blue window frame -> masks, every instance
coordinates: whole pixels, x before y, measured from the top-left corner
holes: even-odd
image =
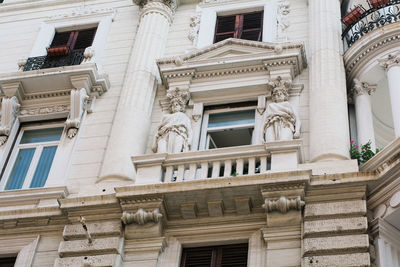
[[[43,187],[45,184],[51,168],[58,146],[63,131],[63,127],[55,127],[53,128],[22,128],[17,138],[16,143],[11,154],[9,163],[0,182],[0,188],[6,190]]]

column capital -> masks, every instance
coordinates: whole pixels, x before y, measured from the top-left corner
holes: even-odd
[[[143,8],[147,5],[156,3],[163,4],[169,7],[173,11],[175,11],[179,3],[179,0],[133,0],[133,2]]]
[[[383,58],[379,59],[378,60],[380,64],[380,66],[386,70],[389,70],[391,67],[396,66],[400,66],[400,51],[397,51],[397,52],[389,54]]]
[[[376,85],[369,84],[365,82],[363,82],[358,79],[354,79],[353,82],[353,86],[351,90],[351,91],[354,96],[355,97],[361,95],[370,95],[376,91]]]

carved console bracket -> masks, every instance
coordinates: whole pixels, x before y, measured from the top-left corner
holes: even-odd
[[[150,212],[148,212],[140,208],[136,213],[131,213],[124,211],[122,216],[121,219],[125,225],[133,223],[141,225],[143,225],[149,222],[151,222],[158,223],[162,217],[162,215],[159,210],[158,208],[157,208]]]
[[[284,196],[281,196],[278,200],[265,199],[265,203],[261,206],[266,209],[266,212],[280,211],[279,212],[284,214],[288,212],[290,210],[301,210],[302,208],[305,204],[305,202],[301,200],[300,196],[293,198],[288,198]]]
[[[68,119],[66,121],[66,128],[68,138],[72,138],[76,135],[80,125],[83,114],[86,108],[86,104],[89,97],[86,92],[86,88],[81,88],[83,89],[77,90],[75,89],[71,91],[70,115]]]
[[[20,107],[20,105],[18,101],[16,96],[14,96],[10,98],[5,96],[2,100],[1,112],[0,131],[0,146],[2,146],[7,140],[15,120]]]

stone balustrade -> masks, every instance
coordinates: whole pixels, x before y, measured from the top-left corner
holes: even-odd
[[[300,153],[301,140],[293,140],[291,141],[285,141],[268,143],[261,145],[251,145],[208,150],[187,152],[174,154],[160,153],[132,157],[132,161],[136,169],[137,173],[136,184],[145,184],[177,182],[211,178],[217,178],[248,175],[253,175],[265,173],[270,170],[287,170],[296,168],[300,158]]]

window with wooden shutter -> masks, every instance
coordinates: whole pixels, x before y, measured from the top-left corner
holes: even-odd
[[[183,250],[182,256],[181,267],[247,267],[248,244],[237,244],[235,245],[217,246],[211,247],[191,248],[187,248]]]
[[[243,14],[239,14],[230,16],[219,16],[217,19],[215,34],[214,43],[230,38],[246,39],[247,40],[262,41],[263,11]]]
[[[47,51],[49,57],[58,56],[66,56],[72,51],[84,50],[87,47],[91,46],[96,32],[96,28],[91,28],[93,29],[88,29],[79,31],[59,32],[56,33],[52,42],[50,46]]]

